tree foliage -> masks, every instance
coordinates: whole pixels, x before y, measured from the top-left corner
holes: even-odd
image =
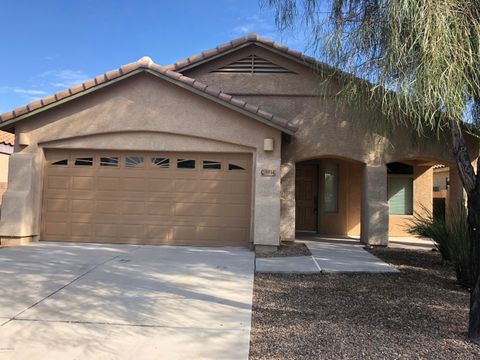
[[[361,82],[352,77],[344,76],[346,86],[342,90],[344,96],[380,108],[383,114],[395,125],[407,123],[420,134],[429,133],[433,130],[438,134],[452,123],[458,124],[464,122],[466,110],[470,112],[469,121],[476,124],[479,119],[475,111],[471,111],[477,104],[475,100],[480,98],[480,20],[480,1],[474,0],[264,0],[267,4],[275,9],[277,25],[283,29],[300,24],[306,31],[311,45],[320,59],[324,58],[330,65],[367,81]]]

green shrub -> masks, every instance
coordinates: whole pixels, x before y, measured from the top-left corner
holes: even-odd
[[[470,253],[470,245],[466,207],[460,205],[456,209],[452,209],[449,214],[449,221],[447,222],[440,218],[432,216],[434,215],[427,211],[425,215],[416,215],[409,229],[411,234],[430,238],[435,241],[437,248],[441,254],[443,259],[452,263],[456,272],[458,283],[470,288],[471,280]]]

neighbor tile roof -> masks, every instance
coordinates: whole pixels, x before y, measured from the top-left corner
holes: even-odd
[[[254,33],[253,33],[246,36],[239,38],[205,51],[199,54],[191,56],[186,59],[178,61],[174,64],[164,66],[170,70],[178,71],[186,67],[208,59],[221,54],[225,52],[248,43],[260,43],[280,51],[286,54],[294,57],[308,64],[318,64],[323,66],[326,64],[321,64],[313,57],[308,56],[298,51],[288,48],[288,47],[273,41],[267,38],[262,37]]]
[[[213,87],[192,78],[187,77],[164,66],[159,65],[155,63],[148,57],[144,57],[139,60],[98,76],[81,84],[73,86],[67,89],[33,102],[0,115],[0,124],[5,121],[12,120],[26,114],[62,100],[108,82],[137,70],[150,70],[160,74],[170,79],[175,83],[179,83],[187,86],[194,90],[200,91],[217,99],[222,103],[228,104],[245,111],[249,114],[262,118],[268,123],[294,133],[297,129],[297,126],[282,118],[274,115],[242,100],[233,97]]]
[[[12,146],[14,145],[15,135],[11,133],[2,131],[0,129],[0,144],[3,144]]]

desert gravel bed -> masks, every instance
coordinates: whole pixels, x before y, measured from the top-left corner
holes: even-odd
[[[285,243],[279,246],[277,250],[273,252],[263,253],[255,255],[260,258],[278,257],[297,256],[310,256],[312,255],[310,251],[307,246],[303,243],[293,243],[291,244]]]
[[[480,347],[469,342],[465,338],[468,315],[468,292],[455,284],[454,270],[441,262],[439,253],[396,249],[375,249],[371,252],[400,269],[401,274],[338,274],[296,275],[256,274],[255,278],[251,340],[250,359],[449,359],[480,359]]]

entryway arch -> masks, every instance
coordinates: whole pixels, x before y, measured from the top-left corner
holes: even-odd
[[[354,160],[336,156],[327,155],[297,162],[295,166],[295,229],[297,233],[308,232],[334,236],[360,236],[361,228],[361,208],[364,164]]]

